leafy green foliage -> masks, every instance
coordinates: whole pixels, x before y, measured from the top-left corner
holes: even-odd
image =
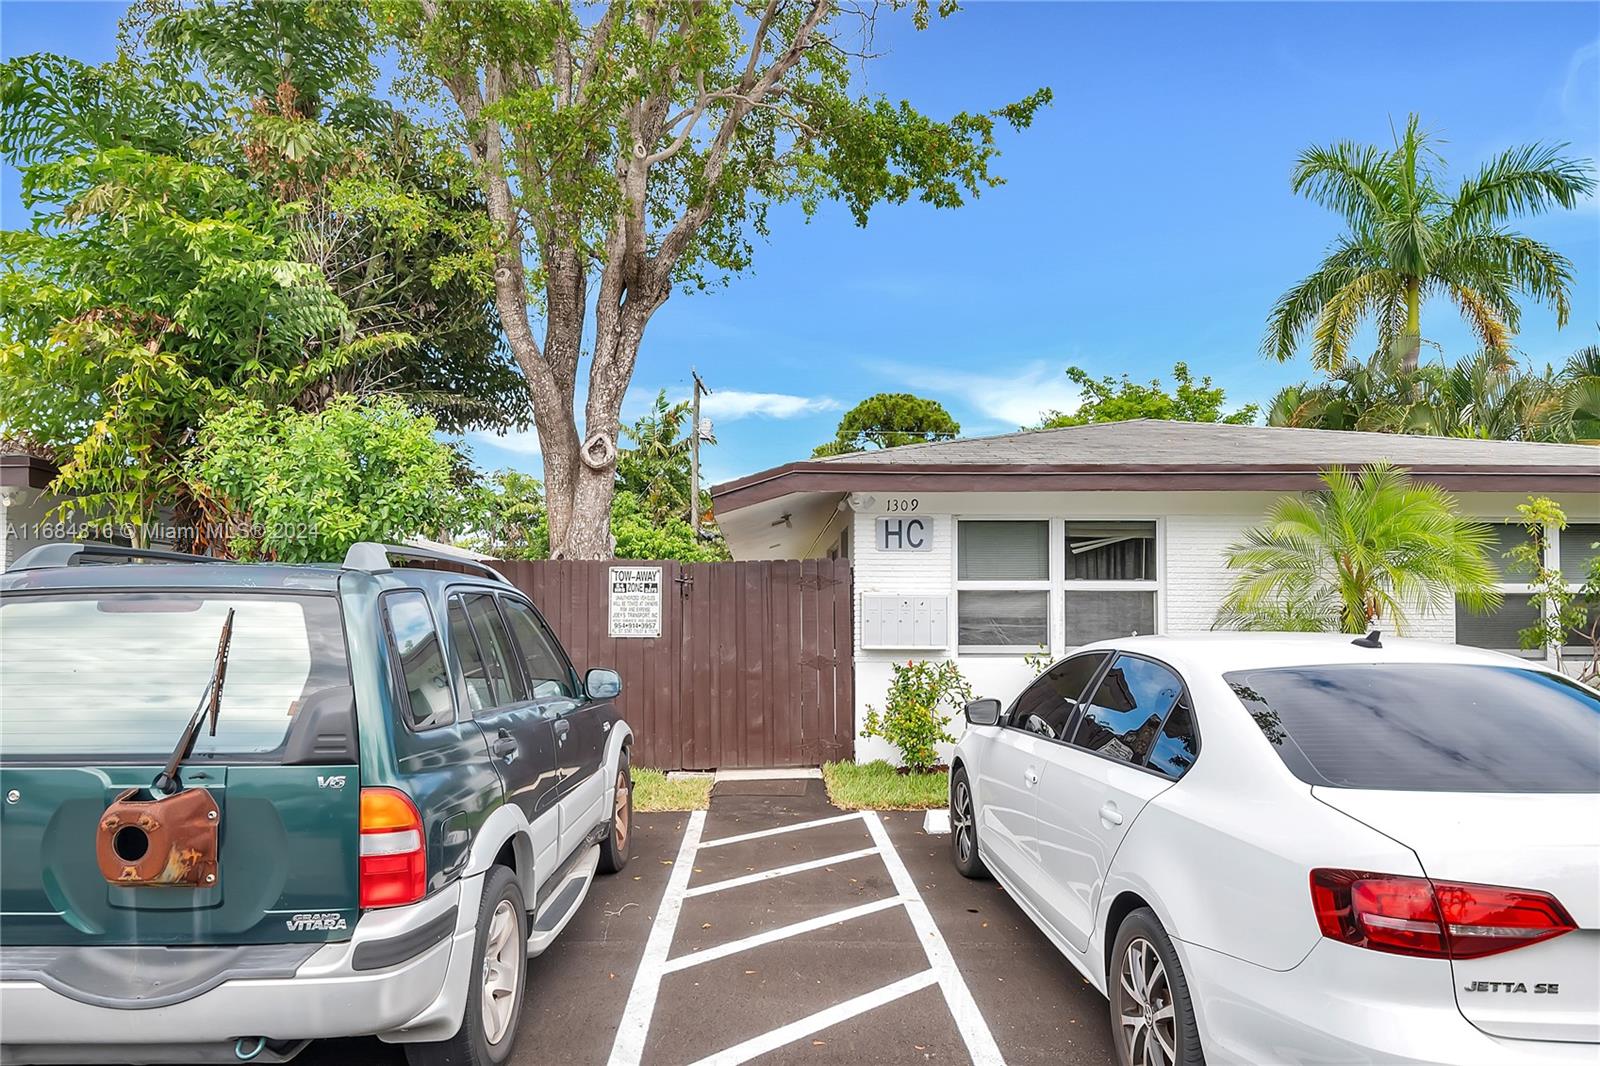
[[[1517,506],[1519,523],[1529,536],[1504,553],[1526,577],[1530,595],[1530,605],[1539,619],[1534,625],[1519,631],[1519,643],[1523,649],[1545,651],[1553,648],[1558,666],[1569,634],[1585,625],[1588,616],[1579,600],[1579,594],[1570,588],[1567,580],[1558,567],[1549,565],[1552,530],[1564,530],[1567,525],[1566,514],[1556,502],[1546,497],[1532,497]]]
[[[1321,369],[1336,373],[1344,366],[1353,336],[1363,321],[1377,322],[1380,352],[1394,352],[1407,370],[1416,368],[1421,340],[1420,310],[1423,300],[1437,296],[1452,301],[1485,348],[1506,349],[1519,324],[1522,295],[1550,306],[1563,326],[1570,311],[1571,262],[1545,245],[1505,227],[1516,216],[1537,214],[1556,205],[1570,208],[1596,190],[1592,163],[1561,157],[1562,146],[1530,145],[1503,151],[1450,193],[1443,186],[1443,163],[1435,149],[1436,140],[1413,114],[1391,150],[1348,142],[1306,149],[1296,164],[1291,188],[1342,216],[1347,228],[1315,272],[1284,293],[1272,311],[1262,353],[1281,362],[1292,358],[1303,337],[1310,332],[1312,362]]]
[[[813,458],[863,451],[869,447],[883,448],[952,439],[960,433],[960,425],[938,401],[905,393],[879,393],[865,399],[845,413],[838,426],[835,439],[814,449]]]
[[[862,736],[882,738],[897,749],[902,765],[914,772],[926,772],[934,766],[938,757],[937,746],[942,743],[953,743],[955,739],[947,730],[952,717],[946,710],[958,710],[973,698],[971,687],[954,661],[907,661],[906,665],[892,664],[893,675],[881,713],[871,705],[861,727]]]
[[[1219,614],[1219,628],[1286,629],[1360,632],[1381,621],[1403,635],[1414,612],[1448,612],[1457,598],[1472,610],[1489,609],[1499,604],[1496,570],[1486,555],[1493,538],[1487,527],[1460,517],[1453,498],[1435,485],[1413,482],[1402,470],[1380,463],[1354,474],[1336,467],[1322,474],[1322,491],[1281,498],[1269,509],[1261,526],[1246,531],[1245,540],[1228,548],[1227,563],[1237,573]]]
[[[0,233],[0,303],[8,308],[0,333],[0,400],[8,430],[52,449],[65,459],[55,489],[77,494],[76,507],[94,516],[142,527],[160,505],[184,498],[181,458],[192,433],[207,413],[240,403],[283,404],[340,367],[404,341],[395,333],[352,338],[349,312],[316,268],[295,257],[291,241],[293,207],[276,203],[220,169],[131,148],[113,148],[29,166],[23,173],[23,202],[38,211],[33,230]]]
[[[613,497],[611,531],[615,541],[614,555],[618,558],[633,559],[672,559],[684,561],[718,561],[730,558],[726,545],[718,535],[697,537],[689,522],[678,516],[659,518],[652,513],[641,499],[631,492],[619,491]]]
[[[1260,410],[1253,403],[1224,416],[1225,391],[1213,385],[1208,375],[1195,382],[1186,362],[1177,362],[1174,366],[1175,390],[1169,393],[1159,379],[1152,379],[1148,385],[1134,382],[1124,373],[1119,380],[1108,376],[1096,380],[1078,366],[1067,367],[1066,375],[1081,391],[1084,399],[1072,414],[1053,411],[1043,414],[1037,428],[1050,429],[1095,423],[1142,419],[1237,424],[1253,424]]]
[[[475,482],[466,492],[467,510],[465,521],[471,532],[467,539],[467,546],[480,553],[503,559],[543,559],[549,556],[548,525],[544,508],[541,483],[531,475],[510,469],[502,469],[490,476],[486,482]]]
[[[316,413],[281,415],[255,403],[241,403],[207,418],[187,467],[210,518],[231,530],[226,545],[240,559],[294,562],[338,560],[352,542],[367,540],[394,542],[417,532],[434,532],[456,521],[460,506],[453,478],[455,452],[435,439],[436,425],[430,417],[413,414],[402,401],[389,396],[362,400],[342,395]]]
[[[1380,351],[1364,362],[1349,362],[1323,382],[1292,385],[1282,389],[1268,406],[1268,425],[1529,441],[1566,442],[1600,436],[1600,373],[1600,362],[1590,365],[1580,350],[1560,373],[1548,368],[1541,372],[1516,361],[1511,353],[1491,348],[1447,366],[1426,365],[1407,371],[1398,354]]]
[[[631,426],[623,426],[621,433],[631,446],[620,450],[617,466],[617,490],[634,494],[649,514],[662,521],[675,517],[686,518],[690,512],[690,441],[683,431],[692,410],[689,402],[668,403],[665,390],[660,390],[651,409]]]

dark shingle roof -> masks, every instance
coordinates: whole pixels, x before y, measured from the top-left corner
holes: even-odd
[[[1600,447],[1376,433],[1164,421],[1141,419],[912,445],[831,457],[818,463],[917,465],[925,464],[1123,466],[1198,466],[1357,465],[1385,461],[1404,466],[1566,467],[1600,472]]]

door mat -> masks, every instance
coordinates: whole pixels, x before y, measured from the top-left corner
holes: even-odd
[[[777,779],[770,780],[720,781],[715,784],[713,790],[713,796],[771,796],[794,797],[806,795],[808,779]]]

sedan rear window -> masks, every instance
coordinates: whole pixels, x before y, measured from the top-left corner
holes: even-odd
[[[329,701],[349,706],[350,681],[338,604],[332,596],[219,592],[123,593],[7,596],[0,604],[0,733],[7,756],[81,755],[150,756],[163,761],[178,740],[211,675],[223,621],[230,607],[236,612],[216,736],[201,729],[195,754],[265,754],[281,747],[295,719]]]
[[[1532,669],[1481,665],[1391,663],[1331,665],[1232,672],[1223,676],[1293,774],[1312,785],[1383,790],[1553,793],[1600,792],[1600,696],[1573,681]]]

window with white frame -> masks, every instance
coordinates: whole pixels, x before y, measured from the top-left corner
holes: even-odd
[[[1156,632],[1156,600],[1159,587],[1156,524],[1152,521],[1068,521],[1063,522],[1065,539],[1063,595],[1064,643],[1068,648],[1112,637]]]
[[[1538,614],[1533,603],[1531,585],[1532,575],[1526,566],[1505,556],[1514,546],[1528,543],[1529,535],[1525,528],[1514,523],[1498,523],[1490,526],[1496,540],[1489,550],[1491,562],[1500,572],[1496,588],[1502,593],[1502,603],[1494,611],[1481,613],[1471,611],[1458,601],[1455,609],[1456,643],[1537,658],[1545,658],[1545,650],[1521,648],[1520,633],[1538,623]],[[1558,566],[1569,588],[1575,591],[1583,586],[1590,560],[1600,553],[1594,546],[1600,539],[1600,523],[1575,523],[1560,531],[1551,530],[1552,551],[1545,563]]]
[[[965,647],[1030,650],[1050,646],[1050,520],[960,520],[957,535],[957,615],[958,645]]]
[[[1072,648],[1098,639],[1156,631],[1160,585],[1157,522],[1149,520],[1028,519],[960,519],[956,527],[956,581],[958,646],[968,650],[1027,652],[1045,648]],[[1052,617],[1062,621],[1058,639],[1052,639]]]

